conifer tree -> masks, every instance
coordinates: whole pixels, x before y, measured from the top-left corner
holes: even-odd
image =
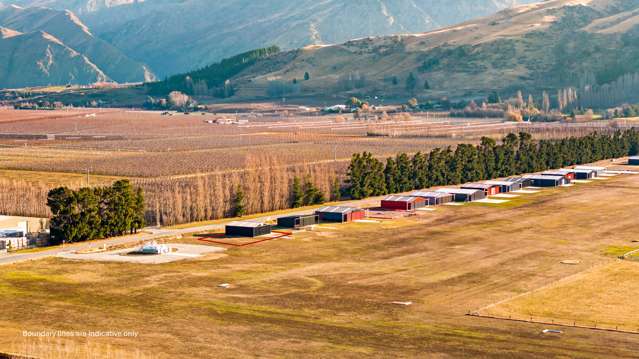
[[[236,189],[233,200],[233,215],[237,217],[241,217],[245,215],[246,214],[246,210],[245,195],[240,185]]]
[[[292,191],[292,207],[294,208],[298,208],[303,206],[304,204],[304,191],[303,191],[300,179],[296,176],[293,180]]]

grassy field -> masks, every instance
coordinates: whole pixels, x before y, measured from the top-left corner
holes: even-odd
[[[241,248],[229,248],[224,258],[195,260],[158,265],[77,262],[52,259],[3,267],[0,276],[0,349],[56,358],[62,349],[67,357],[88,357],[87,352],[109,357],[247,357],[259,354],[264,357],[360,357],[364,356],[391,357],[634,357],[639,347],[636,335],[569,328],[560,336],[546,336],[540,333],[545,326],[472,317],[464,314],[497,303],[493,310],[518,312],[539,306],[536,295],[545,301],[546,314],[568,319],[577,316],[621,326],[637,320],[636,314],[624,315],[626,303],[629,311],[637,310],[628,298],[638,288],[631,279],[639,265],[634,262],[617,263],[616,257],[605,254],[604,248],[631,246],[636,236],[636,212],[639,176],[618,176],[612,179],[525,195],[515,204],[448,206],[410,218],[391,221],[320,226],[316,230],[296,233],[292,239],[281,239]],[[22,337],[22,330],[136,331],[139,337],[64,338],[44,339]],[[560,264],[566,259],[579,260],[577,265]],[[395,301],[413,301],[411,306],[391,304]],[[536,292],[529,298],[524,294],[540,288],[552,288]],[[217,287],[221,283],[232,284],[228,289]],[[183,238],[188,243],[198,242],[196,238]],[[611,280],[622,281],[617,289]]]
[[[631,293],[636,293],[639,289],[639,263],[622,260],[593,269],[539,291],[500,304],[482,311],[483,314],[506,318],[509,317],[526,319],[531,316],[537,320],[553,321],[569,325],[574,324],[585,326],[633,331],[639,331],[639,303]]]

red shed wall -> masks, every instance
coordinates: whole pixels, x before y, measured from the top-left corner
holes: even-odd
[[[381,205],[382,209],[393,210],[407,210],[410,208],[408,208],[410,203],[409,202],[395,201],[388,201],[382,200]]]
[[[363,211],[354,211],[356,212],[352,212],[350,218],[351,221],[356,220],[366,219],[365,218],[365,212]]]

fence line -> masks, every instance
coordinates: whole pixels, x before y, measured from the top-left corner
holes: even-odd
[[[619,326],[615,326],[615,328],[598,326],[595,321],[595,326],[579,324],[574,320],[572,324],[568,324],[553,320],[549,322],[542,320],[535,320],[532,316],[528,319],[521,319],[509,317],[500,317],[482,314],[475,312],[469,312],[465,315],[467,316],[488,319],[500,320],[514,322],[537,324],[539,324],[569,328],[575,328],[609,332],[639,335],[639,329],[634,331],[626,329],[619,329]]]

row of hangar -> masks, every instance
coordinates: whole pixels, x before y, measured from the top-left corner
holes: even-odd
[[[306,227],[326,222],[339,223],[346,223],[358,220],[362,220],[366,218],[366,210],[360,208],[345,206],[325,206],[317,210],[312,214],[284,216],[277,219],[277,227],[294,229]],[[249,221],[238,221],[227,224],[225,228],[225,236],[255,237],[270,234],[275,226],[265,223]]]
[[[413,211],[428,206],[434,206],[454,202],[471,202],[481,200],[498,194],[518,191],[528,187],[556,187],[568,184],[575,180],[586,180],[594,178],[600,175],[605,171],[604,167],[577,166],[573,169],[565,169],[545,172],[538,174],[510,178],[503,180],[493,180],[476,183],[465,184],[458,188],[443,188],[432,191],[416,191],[406,195],[393,195],[385,197],[381,202],[381,209],[388,211]],[[366,219],[366,210],[360,208],[345,206],[326,206],[316,210],[313,214],[285,216],[277,219],[277,227],[286,228],[301,228],[325,222],[344,223]],[[274,226],[269,224],[250,221],[229,222],[225,231],[226,236],[255,237],[270,234]]]
[[[395,210],[412,211],[422,207],[437,205],[453,202],[471,202],[481,200],[493,195],[518,191],[528,187],[556,187],[569,184],[574,180],[587,180],[597,177],[605,171],[604,167],[579,166],[573,169],[566,169],[544,172],[539,174],[510,178],[503,180],[493,180],[463,185],[459,188],[444,188],[433,191],[417,191],[405,196],[388,196],[382,200],[381,208],[385,210]]]

